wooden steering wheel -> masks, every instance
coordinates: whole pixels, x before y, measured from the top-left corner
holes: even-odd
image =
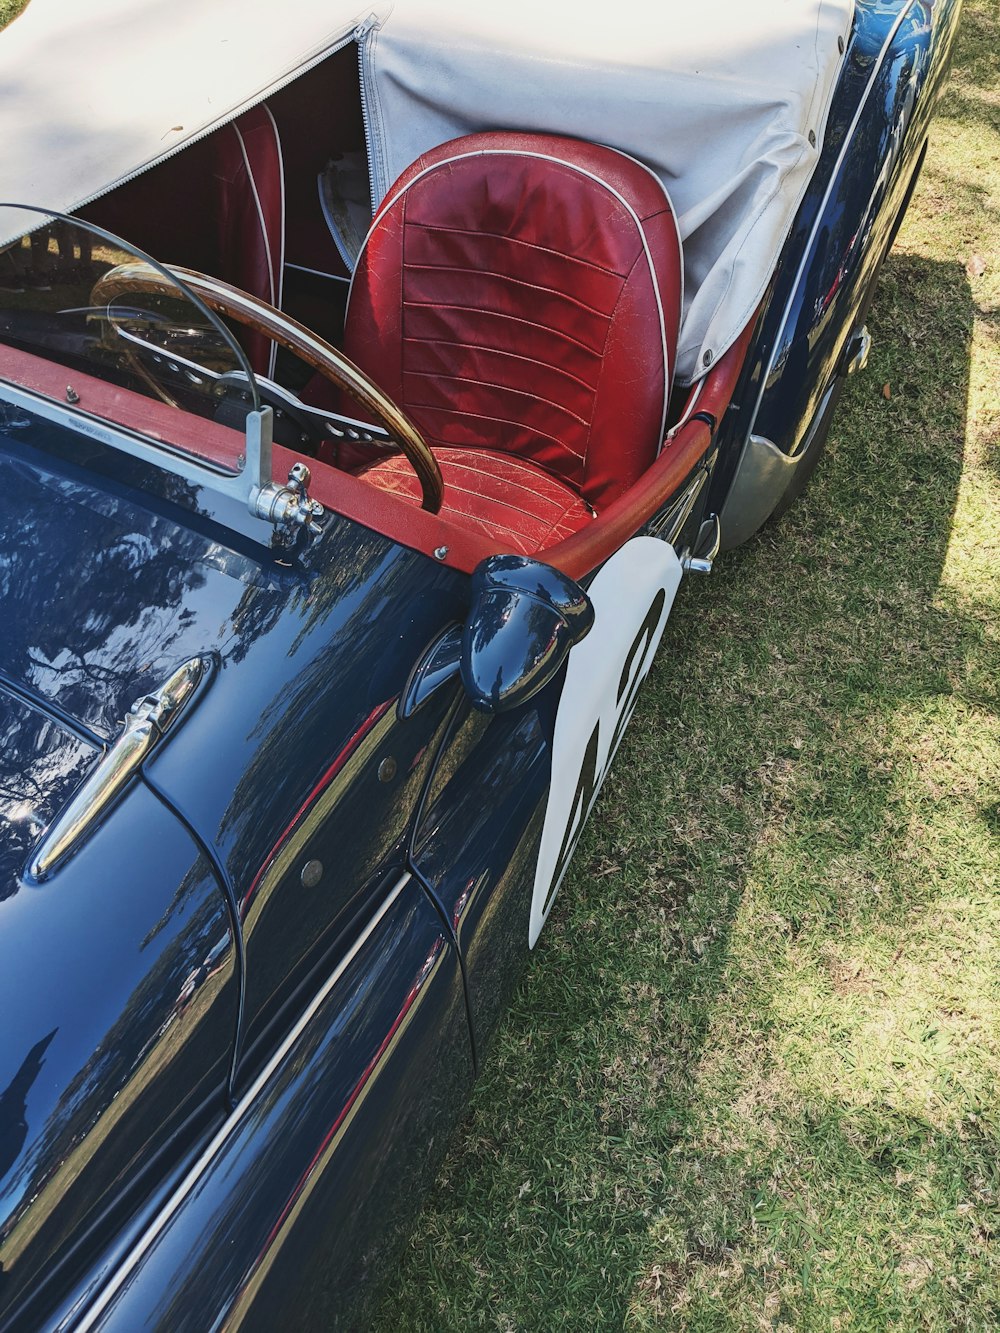
[[[211,310],[268,337],[295,354],[334,385],[351,395],[392,437],[416,473],[421,486],[422,508],[434,514],[440,509],[443,495],[443,480],[437,460],[417,428],[388,395],[341,352],[301,324],[264,301],[216,278],[180,267],[171,267],[167,271],[200,298]],[[96,281],[90,296],[92,306],[108,305],[121,296],[154,293],[176,298],[179,289],[150,264],[134,261],[112,268]],[[147,376],[143,375],[162,398],[165,393]]]

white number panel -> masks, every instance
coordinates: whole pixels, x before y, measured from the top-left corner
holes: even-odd
[[[636,537],[624,545],[601,569],[587,591],[595,608],[595,624],[586,638],[571,650],[565,684],[558,707],[554,733],[551,783],[535,879],[529,925],[529,946],[533,948],[544,925],[579,838],[635,706],[641,684],[648,673],[681,579],[681,565],[671,545],[651,537]]]

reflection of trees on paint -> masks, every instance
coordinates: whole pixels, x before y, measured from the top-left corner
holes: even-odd
[[[49,1252],[55,1239],[48,1227],[62,1235],[79,1226],[128,1163],[165,1135],[191,1102],[207,1096],[206,1075],[212,1075],[221,1093],[224,1076],[219,1062],[227,1057],[235,1013],[231,979],[232,949],[227,916],[207,867],[198,862],[184,878],[162,914],[138,946],[151,952],[150,966],[89,1058],[67,1084],[32,1139],[28,1123],[0,1178],[0,1241],[15,1234],[23,1221],[32,1234],[22,1261],[30,1269],[30,1254]],[[8,1090],[15,1101],[25,1075],[19,1071]],[[64,1184],[56,1178],[69,1162],[74,1165]],[[117,1122],[109,1135],[103,1121],[112,1114]],[[225,984],[211,981],[220,973]],[[21,1155],[27,1137],[29,1150]]]
[[[0,1094],[0,1180],[2,1180],[19,1156],[28,1132],[26,1103],[28,1094],[42,1068],[45,1052],[57,1031],[57,1027],[34,1044],[25,1056],[19,1068],[7,1086]]]
[[[40,833],[69,797],[97,757],[97,751],[64,731],[39,712],[0,694],[0,902],[17,891],[18,878]]]
[[[11,458],[0,465],[5,517],[0,534],[0,598],[4,607],[0,667],[14,682],[24,682],[105,737],[114,737],[130,704],[159,683],[192,619],[183,602],[205,581],[195,556],[205,543],[113,494],[95,492],[71,480],[37,472]],[[97,756],[95,751],[31,707],[0,698],[0,900],[16,890],[17,878],[40,831],[63,805]],[[176,488],[191,489],[178,478]]]
[[[12,463],[2,469],[5,521],[0,540],[0,592],[6,621],[1,665],[13,677],[31,684],[73,714],[112,734],[132,701],[151,687],[157,668],[187,625],[181,608],[186,597],[205,581],[196,557],[204,541],[137,508],[127,500],[104,492],[99,495],[67,479],[42,476]]]

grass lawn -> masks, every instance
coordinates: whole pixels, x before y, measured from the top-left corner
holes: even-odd
[[[0,0],[0,29],[7,24],[23,10],[27,6],[28,0]]]
[[[935,126],[924,178],[882,280],[871,320],[873,358],[844,395],[826,459],[803,499],[781,524],[718,563],[712,579],[686,581],[643,700],[510,1018],[497,1039],[469,1115],[399,1271],[379,1329],[984,1330],[1000,1329],[1000,883],[1000,13],[995,0],[967,0],[955,74]]]

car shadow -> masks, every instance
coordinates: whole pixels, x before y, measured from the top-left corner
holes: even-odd
[[[482,1074],[471,1109],[427,1205],[377,1328],[603,1328],[670,1315],[696,1274],[725,1269],[772,1197],[756,1172],[767,1155],[715,1140],[726,1122],[794,1120],[794,1135],[839,1122],[837,1092],[785,1090],[772,1074],[796,976],[790,960],[805,951],[834,995],[857,984],[852,961],[866,939],[903,940],[916,914],[933,912],[942,884],[920,859],[901,859],[914,809],[906,749],[926,742],[926,710],[937,698],[995,711],[996,684],[984,669],[983,630],[965,590],[945,571],[962,473],[974,307],[964,267],[903,253],[887,261],[869,323],[875,342],[868,371],[848,385],[816,476],[790,514],[720,562],[712,579],[684,586],[639,706],[538,950]],[[949,1138],[931,1125],[937,1149],[947,1153]],[[792,1223],[781,1244],[802,1243]]]

